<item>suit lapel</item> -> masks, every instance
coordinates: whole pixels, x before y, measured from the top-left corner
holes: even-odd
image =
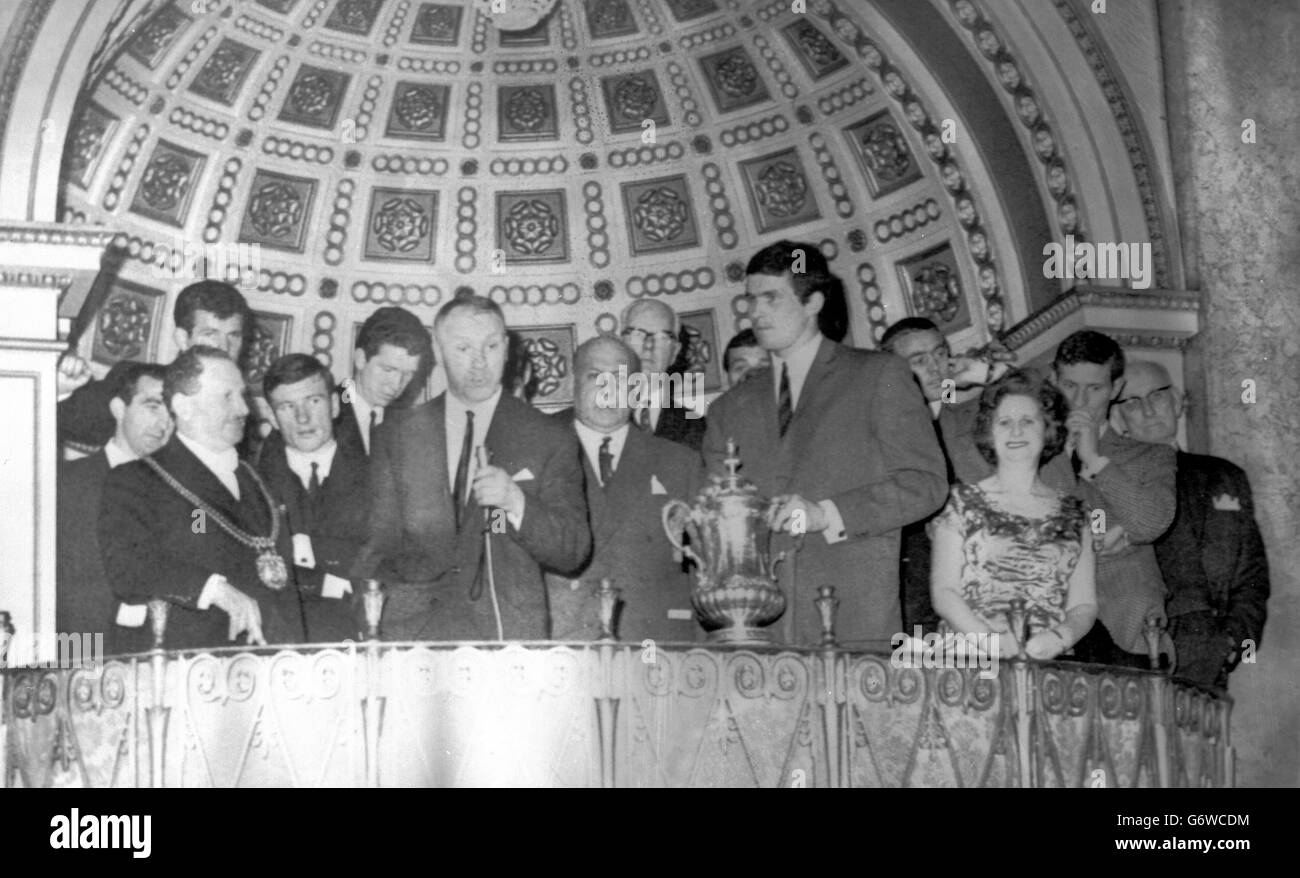
[[[173,438],[164,448],[155,453],[154,458],[159,465],[190,491],[237,526],[245,527],[241,505],[210,469],[179,439]],[[241,495],[245,491],[241,484]]]
[[[608,485],[604,489],[607,510],[595,524],[606,538],[617,533],[633,516],[628,514],[635,505],[642,492],[649,490],[646,461],[649,453],[650,438],[633,426],[629,431],[618,465]]]

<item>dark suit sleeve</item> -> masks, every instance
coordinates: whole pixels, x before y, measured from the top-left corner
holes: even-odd
[[[585,479],[581,463],[579,442],[568,429],[557,428],[549,445],[549,453],[540,473],[534,483],[518,483],[526,495],[524,517],[514,538],[539,565],[565,575],[572,575],[584,566],[592,551],[592,533],[589,525],[585,493]]]
[[[1101,493],[1113,522],[1123,526],[1130,541],[1135,544],[1151,544],[1168,530],[1173,521],[1177,509],[1176,453],[1172,447],[1143,444],[1138,451],[1119,460],[1112,459],[1092,480]]]
[[[1268,563],[1261,535],[1254,515],[1253,500],[1250,485],[1245,473],[1233,465],[1225,475],[1235,484],[1235,493],[1240,503],[1240,536],[1235,563],[1227,591],[1228,598],[1224,622],[1225,629],[1239,647],[1242,641],[1248,639],[1254,640],[1257,646],[1261,643],[1262,632],[1267,614],[1266,606],[1270,591]]]
[[[397,431],[395,422],[385,421],[376,428],[371,438],[371,456],[368,468],[368,491],[371,504],[367,537],[352,566],[349,579],[373,579],[382,564],[395,559],[401,545],[403,529],[397,489],[396,455]]]
[[[942,506],[948,493],[945,458],[937,440],[931,417],[906,362],[900,358],[882,355],[876,360],[879,368],[869,402],[871,441],[860,453],[878,456],[886,472],[885,479],[831,496],[843,521],[847,537],[879,536],[925,518]]]
[[[185,553],[175,550],[162,536],[155,525],[157,496],[151,484],[156,478],[141,464],[132,463],[119,466],[110,471],[106,480],[98,517],[98,533],[105,573],[110,586],[119,599],[129,602],[139,602],[142,598],[159,597],[194,610],[205,584],[214,571],[196,564]],[[190,526],[187,521],[177,526]]]
[[[113,395],[109,380],[92,380],[79,387],[69,396],[57,404],[56,416],[57,430],[60,441],[90,446],[101,446],[112,437],[116,425],[108,405]]]

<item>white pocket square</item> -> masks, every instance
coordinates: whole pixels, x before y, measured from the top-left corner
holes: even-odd
[[[1239,498],[1225,494],[1213,498],[1213,508],[1218,511],[1241,511],[1241,507]]]
[[[650,485],[652,495],[666,495],[667,493],[665,488],[656,476],[652,475]]]
[[[528,468],[524,468],[512,476],[513,481],[518,482],[534,480],[536,478]]]

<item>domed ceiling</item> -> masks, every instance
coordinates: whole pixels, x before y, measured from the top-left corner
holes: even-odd
[[[930,315],[950,333],[974,342],[1003,327],[1005,308],[982,196],[947,143],[928,97],[856,3],[809,0],[807,14],[792,13],[790,0],[564,0],[530,31],[504,32],[468,0],[260,0],[238,3],[173,2],[150,8],[84,98],[68,139],[63,188],[64,219],[109,225],[126,259],[81,348],[100,365],[125,357],[170,359],[170,299],[189,281],[185,249],[227,259],[226,275],[241,282],[259,318],[252,381],[283,351],[313,351],[344,377],[356,328],[377,305],[403,304],[430,324],[438,306],[462,285],[493,297],[527,339],[542,382],[539,405],[562,405],[572,397],[568,359],[575,344],[600,331],[616,330],[621,309],[637,297],[660,297],[684,316],[693,360],[711,390],[721,387],[719,353],[732,334],[746,325],[742,266],[758,247],[784,237],[817,243],[848,286],[855,344],[871,346],[888,323],[910,313]]]

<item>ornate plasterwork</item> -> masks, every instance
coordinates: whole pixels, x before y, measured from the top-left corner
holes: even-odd
[[[0,45],[6,60],[0,72],[0,155],[3,155],[7,127],[14,95],[26,69],[28,57],[37,36],[54,0],[31,0],[25,17],[11,29],[11,38]]]
[[[1089,63],[1116,120],[1118,130],[1126,146],[1139,191],[1155,268],[1155,284],[1161,287],[1169,286],[1169,261],[1164,217],[1152,170],[1155,166],[1150,157],[1150,151],[1135,113],[1130,109],[1128,96],[1120,78],[1114,71],[1106,53],[1102,49],[1091,28],[1076,12],[1067,0],[1053,0],[1056,9],[1066,22]]]
[[[1056,206],[1055,224],[1062,236],[1071,235],[1080,243],[1088,240],[1080,207],[1073,194],[1076,187],[1058,143],[1043,102],[1035,92],[1023,68],[1012,55],[1006,43],[973,0],[949,0],[950,9],[991,71],[992,77],[1010,97],[1012,114],[1028,130],[1033,153],[1041,163],[1044,184]]]

